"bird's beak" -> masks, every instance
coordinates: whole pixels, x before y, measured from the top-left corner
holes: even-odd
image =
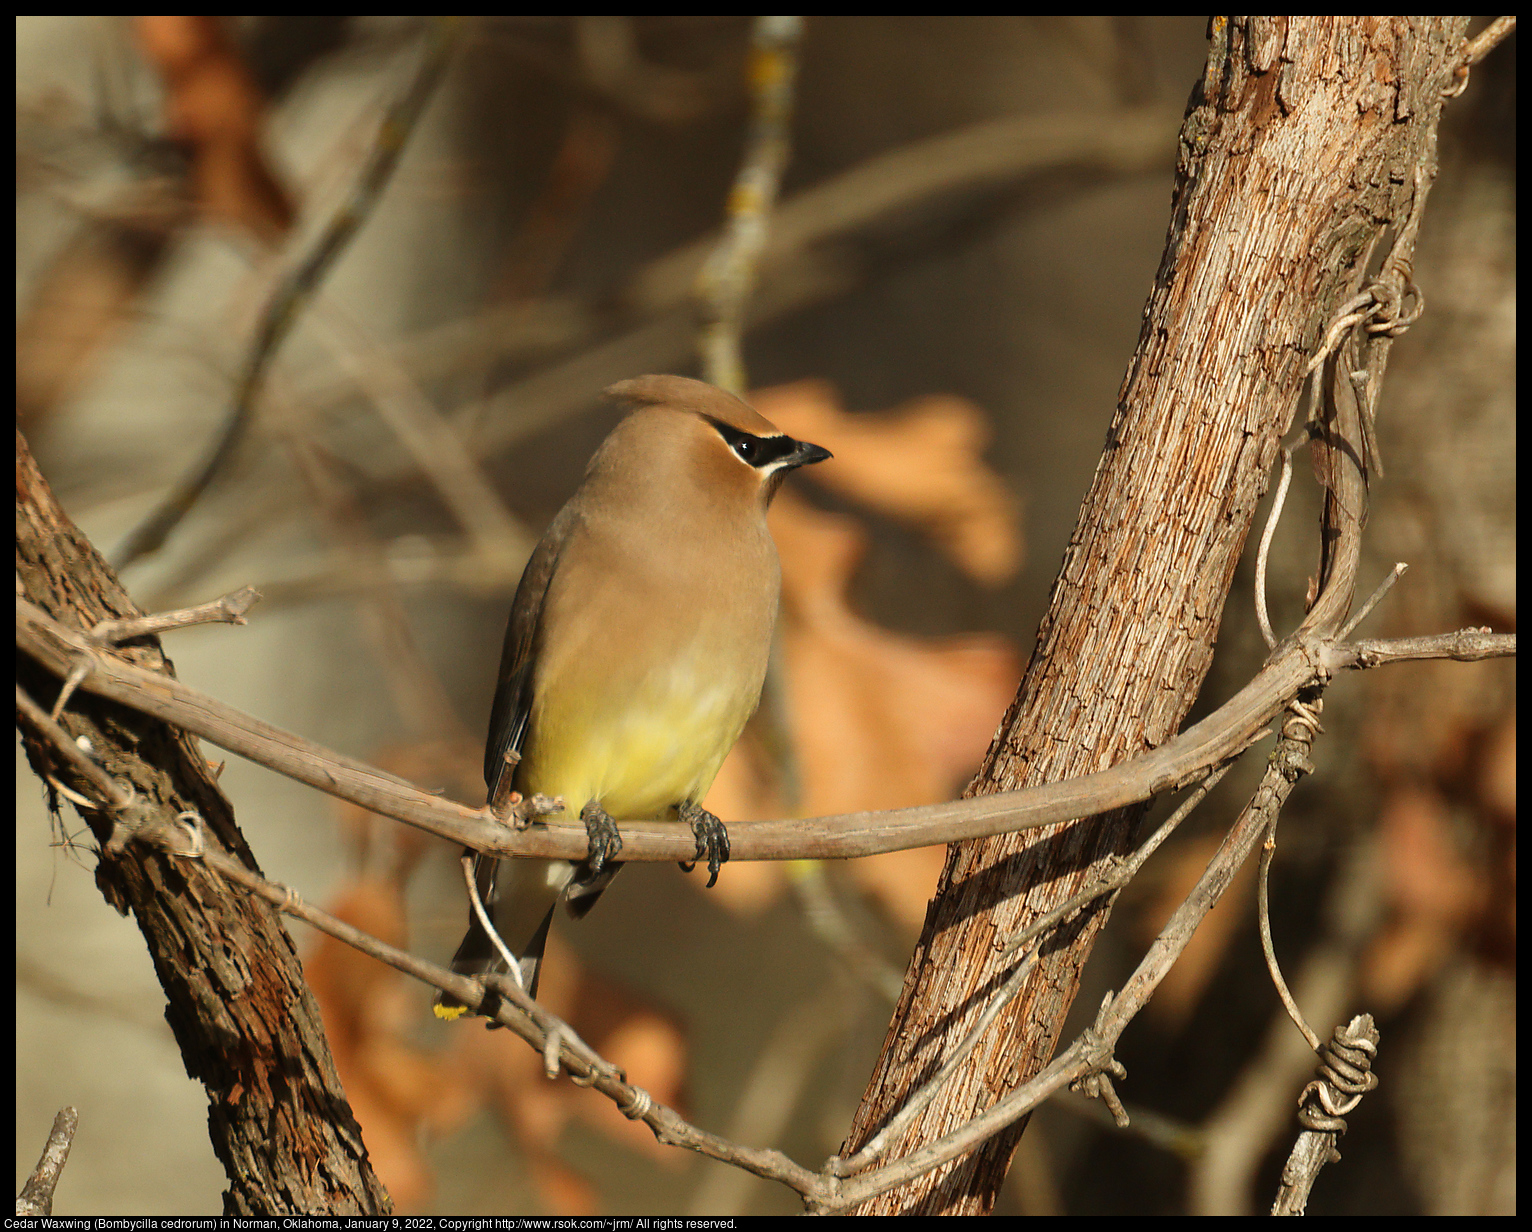
[[[785,471],[827,460],[834,456],[829,451],[820,446],[802,441],[794,441],[794,449],[781,459],[780,470]]]

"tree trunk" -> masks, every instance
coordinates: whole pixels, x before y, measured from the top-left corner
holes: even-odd
[[[80,808],[100,847],[96,877],[103,894],[120,912],[134,911],[169,1001],[165,1012],[190,1075],[207,1087],[212,1144],[229,1177],[224,1214],[387,1214],[392,1205],[374,1173],[333,1064],[316,1003],[308,990],[294,945],[271,906],[230,886],[195,859],[176,857],[144,842],[111,843],[115,823],[109,813]],[[136,814],[167,829],[184,810],[200,815],[205,843],[257,868],[195,739],[157,720],[80,690],[73,693],[59,720],[72,738],[87,737],[93,758],[119,783],[133,788]],[[17,432],[17,578],[26,598],[69,627],[88,630],[101,620],[142,615],[98,554],[60,508]],[[89,797],[94,789],[62,761],[50,741],[18,722],[33,769]],[[44,709],[51,709],[62,683],[25,656],[17,656],[18,685]],[[115,651],[138,666],[174,674],[155,637],[135,639]]]
[[[1298,405],[1305,369],[1337,307],[1361,288],[1380,240],[1403,226],[1435,177],[1435,127],[1461,53],[1466,17],[1214,17],[1205,77],[1194,89],[1183,128],[1166,250],[1098,470],[1073,535],[1019,693],[968,795],[1004,791],[1104,769],[1164,741],[1179,728],[1208,670],[1227,592],[1280,442]],[[952,846],[878,1063],[847,1139],[847,1154],[867,1141],[964,1035],[1016,961],[995,958],[1007,938],[1096,879],[1133,843],[1143,806],[1043,830]],[[906,1130],[887,1158],[898,1158],[968,1120],[1041,1070],[1053,1053],[1086,960],[1110,908],[1105,902],[1067,923],[1046,945],[1026,987],[977,1046],[961,1072]],[[858,1214],[968,1214],[989,1212],[1026,1121],[965,1157],[861,1206]]]

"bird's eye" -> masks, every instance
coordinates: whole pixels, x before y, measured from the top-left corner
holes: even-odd
[[[754,465],[759,453],[759,443],[757,439],[751,436],[743,436],[733,444],[733,449],[740,458],[748,464]]]

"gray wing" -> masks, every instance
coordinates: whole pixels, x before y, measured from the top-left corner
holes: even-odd
[[[532,705],[539,632],[545,597],[558,565],[559,558],[579,520],[579,512],[567,503],[550,525],[529,559],[515,594],[507,628],[485,751],[484,774],[490,800],[494,799],[498,782],[506,767],[505,752],[522,753]]]

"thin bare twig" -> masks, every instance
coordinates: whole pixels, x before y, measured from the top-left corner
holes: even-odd
[[[1462,62],[1454,73],[1454,84],[1443,91],[1443,96],[1450,98],[1459,96],[1466,90],[1469,80],[1471,67],[1480,61],[1514,31],[1516,26],[1516,16],[1499,16],[1475,38],[1465,43]]]
[[[1274,986],[1289,1017],[1315,1052],[1321,1047],[1321,1041],[1303,1015],[1287,985],[1276,956],[1271,932],[1269,906],[1269,874],[1276,850],[1276,834],[1281,811],[1273,809],[1268,824],[1258,872],[1258,927],[1265,961]],[[1284,735],[1309,746],[1318,730],[1317,714],[1322,705],[1322,698],[1315,697],[1305,704],[1293,703],[1295,712],[1284,727]],[[1308,773],[1312,770],[1305,757],[1299,765]]]
[[[1359,1105],[1364,1095],[1377,1087],[1377,1076],[1370,1071],[1380,1038],[1371,1015],[1363,1014],[1336,1028],[1331,1040],[1324,1046],[1318,1077],[1304,1090],[1299,1116],[1305,1128],[1296,1141],[1282,1174],[1282,1181],[1271,1211],[1272,1215],[1303,1214],[1312,1186],[1324,1165],[1341,1159],[1334,1142],[1346,1131],[1345,1117]]]
[[[732,828],[735,859],[846,858],[1039,827],[1121,807],[1188,784],[1253,743],[1302,687],[1339,669],[1419,657],[1497,657],[1515,654],[1515,636],[1478,633],[1429,640],[1421,653],[1391,653],[1392,642],[1363,643],[1369,649],[1337,648],[1300,628],[1236,696],[1205,719],[1148,753],[1094,774],[1017,791],[905,809],[741,823]],[[580,825],[543,824],[519,829],[491,821],[489,814],[427,793],[399,778],[250,716],[175,679],[97,652],[84,634],[60,626],[33,604],[17,599],[17,646],[61,678],[89,655],[89,672],[81,688],[168,721],[225,749],[336,796],[489,855],[581,859],[588,841]],[[682,862],[694,855],[695,842],[686,828],[661,822],[623,822],[625,860]]]
[[[474,871],[475,860],[471,853],[463,853],[460,862],[471,907],[481,927],[506,965],[507,971],[519,990],[526,991],[520,967],[519,956],[513,955],[499,934],[482,901]]]
[[[1350,643],[1336,643],[1326,648],[1324,663],[1327,670],[1366,669],[1394,663],[1432,659],[1450,659],[1464,662],[1515,656],[1517,635],[1512,633],[1495,633],[1487,626],[1441,634],[1395,639],[1365,639]]]
[[[1252,1189],[1260,1166],[1279,1136],[1290,1133],[1295,1108],[1294,1093],[1314,1070],[1315,1054],[1308,1041],[1294,1031],[1285,1007],[1271,1017],[1260,1043],[1211,1115],[1197,1129],[1203,1145],[1191,1166],[1188,1179],[1188,1213],[1194,1215],[1247,1215],[1257,1208]],[[1341,865],[1325,894],[1321,940],[1307,948],[1293,981],[1293,997],[1312,1021],[1337,1022],[1353,1007],[1359,963],[1384,914],[1377,836],[1371,833],[1348,845]]]
[[[1343,639],[1349,636],[1372,611],[1409,567],[1406,562],[1397,562],[1391,571],[1362,606],[1340,631],[1339,638]]]
[[[246,586],[205,604],[133,618],[101,621],[91,631],[91,636],[103,643],[118,643],[140,637],[206,623],[247,624],[246,613],[262,597],[254,587]]]
[[[1255,596],[1258,624],[1263,638],[1269,649],[1274,649],[1277,643],[1268,614],[1266,591],[1266,573],[1270,546],[1284,506],[1292,475],[1292,448],[1284,445],[1281,449],[1281,474],[1258,549],[1255,570]]]
[[[100,648],[145,636],[204,623],[246,624],[245,613],[261,597],[254,588],[247,586],[206,604],[134,618],[106,620],[97,623],[85,637],[93,647]],[[67,676],[52,709],[51,716],[55,721],[62,714],[76,688],[85,680],[91,669],[92,657],[82,654]]]
[[[492,992],[485,983],[419,959],[368,934],[305,902],[294,890],[266,880],[218,851],[188,852],[183,834],[155,828],[139,831],[137,837],[182,857],[199,859],[228,880],[248,890],[282,911],[410,976],[444,992],[509,1029],[543,1052],[552,1040],[559,1063],[579,1085],[591,1086],[613,1101],[627,1117],[645,1121],[660,1141],[741,1166],[759,1175],[782,1182],[807,1195],[818,1191],[822,1180],[778,1151],[743,1147],[695,1127],[643,1090],[626,1082],[621,1070],[590,1048],[569,1025],[532,1000],[511,979],[495,980]]]
[[[1105,998],[1095,1023],[1036,1076],[957,1129],[875,1171],[844,1178],[834,1198],[838,1206],[855,1205],[967,1153],[1065,1087],[1096,1076],[1100,1095],[1111,1104],[1116,1101],[1108,1075],[1122,1072],[1113,1055],[1117,1040],[1170,970],[1202,920],[1220,898],[1265,831],[1272,811],[1280,807],[1303,768],[1285,736],[1268,764],[1266,775],[1196,885],[1168,922],[1120,993]],[[845,1164],[831,1161],[841,1171]]]
[[[22,688],[19,682],[16,686],[16,702],[18,711],[31,723],[51,740],[58,751],[84,777],[113,810],[126,810],[132,800],[132,794],[121,787],[82,749],[56,721],[56,717],[43,710]],[[50,784],[76,803],[98,808],[94,801],[82,798],[51,778]]]
[[[1506,15],[1498,17],[1468,44],[1465,50],[1465,61],[1471,65],[1479,62],[1515,30],[1517,19],[1515,15]]]
[[[1130,857],[1122,861],[1112,874],[1083,890],[1064,903],[1044,914],[1009,940],[1003,953],[1011,953],[1042,935],[1075,911],[1093,901],[1126,885],[1151,856],[1231,769],[1233,763],[1229,762],[1212,769],[1151,837]]]
[[[752,101],[751,123],[744,158],[728,199],[728,222],[717,246],[703,267],[697,283],[702,325],[699,346],[706,380],[739,396],[745,396],[747,381],[741,355],[741,339],[758,261],[766,245],[768,224],[790,151],[789,134],[802,17],[795,16],[758,16],[753,26],[749,67]]]
[[[16,1216],[51,1216],[54,1194],[69,1154],[78,1124],[78,1112],[73,1106],[65,1106],[56,1116],[43,1151],[35,1168],[29,1177],[16,1201]]]

